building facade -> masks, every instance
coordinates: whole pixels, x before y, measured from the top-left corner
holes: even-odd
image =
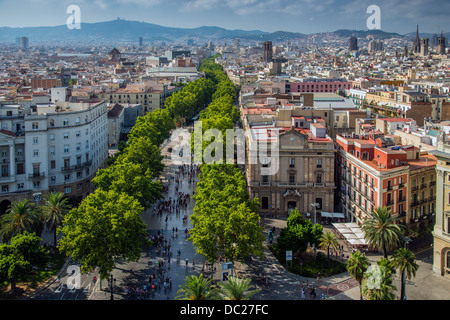
[[[3,159],[0,199],[0,207],[3,213],[12,202],[23,199],[28,199],[38,202],[49,192],[62,192],[74,202],[79,201],[93,190],[91,180],[98,169],[104,167],[108,154],[107,123],[107,112],[106,103],[102,101],[94,103],[72,103],[60,102],[56,104],[39,105],[28,108],[24,108],[18,105],[13,106],[1,105],[1,117],[0,148]]]
[[[287,215],[292,209],[296,208],[306,217],[314,210],[310,204],[318,203],[318,212],[322,211],[333,212],[335,186],[334,181],[334,149],[333,142],[325,134],[325,127],[318,123],[311,126],[311,131],[293,127],[284,129],[272,127],[254,126],[247,142],[247,161],[246,176],[251,198],[258,198],[262,206],[261,215]],[[277,140],[279,148],[278,167],[275,174],[271,175],[263,174],[266,168],[275,164],[260,157],[252,148],[261,141],[265,141],[267,137],[273,138],[269,144]],[[272,132],[278,132],[278,139]]]
[[[438,274],[445,277],[450,278],[450,146],[448,141],[444,141],[442,135],[436,150],[430,152],[438,158],[438,161],[436,167],[437,178],[436,189],[436,219],[433,231],[433,271]]]
[[[397,146],[393,139],[384,138],[382,134],[371,133],[363,136],[351,135],[337,135],[336,140],[337,147],[336,170],[338,197],[342,211],[348,220],[361,224],[365,217],[370,217],[373,210],[378,207],[386,207],[390,209],[392,215],[398,223],[406,225],[418,223],[417,227],[425,226],[433,222],[435,211],[435,200],[430,190],[434,190],[436,181],[434,170],[436,163],[435,156],[422,154],[418,148],[411,146]]]

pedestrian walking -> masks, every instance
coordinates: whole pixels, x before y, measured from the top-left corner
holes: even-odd
[[[305,290],[303,286],[301,289],[301,299],[305,299]]]

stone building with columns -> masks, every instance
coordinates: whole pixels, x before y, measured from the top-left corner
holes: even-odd
[[[434,228],[432,233],[433,235],[433,271],[438,274],[445,277],[450,278],[450,145],[448,139],[441,133],[438,143],[437,149],[429,152],[437,157],[436,172],[437,181],[436,190],[436,215]]]
[[[326,130],[324,125],[311,119],[308,128],[293,127],[278,127],[273,123],[246,123],[246,178],[251,198],[258,198],[262,206],[260,215],[280,216],[287,215],[292,209],[297,208],[306,218],[314,210],[311,203],[318,203],[317,212],[323,211],[330,212],[334,211],[334,195],[335,191],[334,172],[334,160],[335,150],[333,142],[326,134]],[[261,142],[263,146],[267,143],[267,152],[262,152]]]

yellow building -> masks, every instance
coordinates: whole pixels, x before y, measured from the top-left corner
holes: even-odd
[[[120,89],[110,92],[106,92],[99,95],[100,98],[111,104],[121,103],[136,104],[141,104],[143,108],[143,113],[145,114],[161,108],[164,106],[164,100],[180,88],[174,87],[166,87],[162,90],[153,90],[141,88],[135,88],[133,87],[128,89]]]

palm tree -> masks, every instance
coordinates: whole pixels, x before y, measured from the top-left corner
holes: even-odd
[[[261,289],[249,290],[250,279],[245,280],[234,276],[228,278],[228,282],[224,283],[219,283],[220,288],[218,292],[218,296],[224,300],[249,300],[251,296],[262,290]]]
[[[57,228],[62,225],[64,217],[69,211],[71,207],[68,202],[68,198],[65,198],[63,193],[59,192],[52,192],[47,196],[41,209],[44,215],[45,219],[45,224],[53,230],[54,234],[54,245],[56,249],[56,242]]]
[[[190,275],[186,277],[184,285],[180,285],[180,289],[177,292],[178,295],[174,299],[181,300],[212,300],[216,298],[216,290],[212,290],[212,280],[203,278],[203,273],[198,276]]]
[[[20,201],[13,202],[8,208],[6,213],[0,220],[0,226],[1,224],[0,233],[2,238],[2,242],[6,243],[13,237],[18,234],[22,234],[26,231],[32,233],[34,229],[37,218],[33,205],[30,201],[25,199]]]
[[[389,260],[384,258],[375,265],[373,267],[369,267],[364,277],[362,284],[362,293],[364,297],[368,300],[395,300],[395,295],[393,293],[396,289],[393,283],[392,275],[392,271],[389,265]]]
[[[400,242],[402,238],[402,232],[401,225],[395,223],[395,220],[391,217],[390,210],[385,207],[379,207],[372,211],[371,217],[366,217],[363,222],[362,230],[365,234],[365,238],[370,245],[382,249],[384,258],[388,258],[388,251],[394,249]]]
[[[320,246],[321,249],[327,249],[328,266],[330,263],[330,257],[329,252],[330,254],[330,248],[337,251],[338,250],[339,244],[337,239],[335,235],[331,232],[328,231],[321,235],[319,247]]]
[[[361,286],[364,275],[367,270],[369,265],[367,257],[359,251],[356,251],[351,254],[347,262],[347,269],[348,271],[356,281],[358,281],[360,288],[360,300],[362,300],[362,290]]]
[[[392,258],[392,263],[393,267],[397,269],[401,274],[401,300],[403,300],[405,296],[405,277],[409,280],[415,277],[417,271],[419,267],[417,263],[415,262],[416,258],[413,252],[405,248],[399,248],[394,254]]]

